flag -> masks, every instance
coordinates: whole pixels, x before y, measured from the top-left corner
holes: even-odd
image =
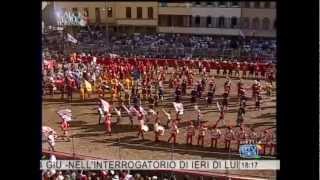
[[[241,29],[240,31],[240,36],[243,38],[245,38],[245,36],[243,32],[242,31]]]
[[[144,115],[148,114],[147,113],[141,105],[139,108],[140,112]]]
[[[216,103],[216,104],[219,111],[221,111],[221,108],[219,102]]]
[[[88,92],[91,92],[92,91],[92,87],[90,83],[86,80],[85,81],[85,87]]]
[[[60,110],[56,113],[63,119],[61,120],[70,121],[72,120],[72,113],[70,109],[63,109],[61,110]]]
[[[179,115],[183,115],[184,107],[183,109],[183,105],[184,104],[180,103],[173,102],[173,105],[177,113],[178,111],[179,113]]]
[[[42,126],[42,133],[44,137],[45,135],[46,139],[49,134],[49,132],[53,132],[53,134],[58,134],[54,131],[55,130],[50,127],[46,126]]]
[[[138,113],[138,111],[136,110],[137,109],[132,106],[131,105],[129,109],[132,115],[137,115]]]
[[[110,109],[110,104],[106,101],[102,99],[100,99],[100,100],[102,104],[102,110],[105,112],[109,113]]]
[[[77,39],[76,39],[71,35],[68,33],[67,36],[67,41],[71,42],[75,44],[78,42]]]

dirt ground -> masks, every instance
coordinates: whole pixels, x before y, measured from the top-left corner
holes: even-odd
[[[105,131],[104,124],[98,125],[98,114],[96,109],[98,100],[96,95],[91,96],[89,100],[81,101],[78,93],[74,93],[74,99],[72,103],[69,103],[60,99],[60,95],[48,96],[44,96],[42,110],[43,126],[49,126],[55,129],[58,134],[62,134],[59,125],[60,119],[56,113],[56,111],[62,108],[71,108],[73,115],[73,119],[70,130],[71,137],[71,142],[66,142],[58,139],[56,145],[56,151],[72,153],[97,157],[108,159],[189,159],[240,159],[236,147],[235,141],[233,142],[231,154],[223,150],[224,144],[222,140],[218,143],[218,149],[211,149],[209,135],[206,136],[205,143],[205,147],[185,145],[187,121],[196,119],[196,113],[194,109],[194,104],[190,104],[190,87],[186,96],[181,97],[185,111],[182,120],[178,126],[180,131],[177,138],[177,145],[173,145],[167,142],[170,135],[169,130],[165,130],[165,135],[160,137],[160,142],[154,143],[154,131],[145,132],[145,141],[137,137],[138,122],[135,117],[135,126],[131,128],[126,112],[122,110],[123,117],[121,123],[112,127],[112,136],[105,135]],[[252,127],[259,131],[266,129],[271,128],[275,131],[276,125],[276,94],[274,90],[271,97],[263,95],[262,110],[257,112],[254,108],[254,103],[252,99],[247,102],[247,110],[244,124],[248,127]],[[232,77],[232,88],[229,101],[230,105],[228,110],[225,114],[226,124],[235,125],[238,107],[237,89],[236,85],[238,80]],[[208,108],[204,99],[197,103],[202,112],[207,125],[213,125],[219,116],[215,101]],[[171,111],[171,116],[175,117],[172,103],[173,99],[173,90],[168,89],[168,84],[165,82],[165,101],[158,109],[164,108]],[[249,174],[264,177],[275,177],[275,171],[235,171],[231,173]],[[216,89],[216,98],[220,98],[223,92],[223,85],[226,79],[221,77],[216,77],[217,88]],[[254,80],[244,80],[245,86],[251,86]],[[166,119],[163,113],[160,114],[161,123],[165,123]],[[47,144],[43,142],[43,149],[48,149]],[[116,122],[116,117],[112,116],[112,121]],[[196,137],[194,137],[193,144],[196,144]],[[270,159],[275,159],[269,156],[263,158]],[[251,96],[251,89],[247,95]],[[152,121],[149,127],[153,128]],[[144,104],[145,109],[148,109],[146,104]],[[109,97],[105,98],[108,102]],[[221,130],[224,132],[225,128]]]

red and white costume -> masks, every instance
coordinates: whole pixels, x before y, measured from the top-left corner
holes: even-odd
[[[202,125],[200,125],[199,129],[198,140],[197,144],[199,145],[200,140],[201,141],[201,145],[203,148],[204,144],[204,138],[206,134],[207,129],[208,128]]]
[[[212,148],[214,143],[214,148],[217,148],[217,142],[219,138],[220,140],[221,135],[221,131],[218,129],[214,127],[211,131],[210,133],[211,135],[211,146]]]
[[[179,132],[178,126],[177,125],[175,121],[172,122],[171,131],[171,135],[169,139],[168,140],[169,143],[173,137],[173,143],[176,144],[176,137]]]
[[[230,128],[229,128],[226,133],[225,136],[225,149],[230,150],[231,141],[234,139],[234,131]]]
[[[105,124],[106,134],[109,134],[111,137],[111,114],[108,114],[105,119]]]
[[[192,124],[190,124],[187,128],[187,135],[186,144],[188,144],[192,145],[192,141],[193,137],[195,134],[195,126]]]

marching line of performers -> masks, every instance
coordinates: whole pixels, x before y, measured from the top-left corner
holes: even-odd
[[[64,94],[67,94],[67,99],[72,100],[72,93],[76,91],[80,91],[80,97],[83,101],[87,95],[89,99],[91,94],[94,92],[100,96],[104,97],[106,93],[110,93],[110,95],[114,101],[122,99],[128,100],[131,92],[131,96],[137,90],[136,86],[140,84],[141,88],[142,101],[147,99],[151,96],[151,90],[154,86],[155,91],[161,94],[163,90],[163,82],[166,81],[166,76],[168,73],[168,65],[161,66],[151,63],[139,62],[136,67],[129,63],[112,63],[104,66],[96,64],[86,65],[82,63],[78,65],[72,64],[63,70],[52,70],[43,76],[47,76],[46,81],[44,81],[44,86],[49,88],[49,94],[53,95],[55,91],[60,91],[61,95],[61,99],[64,99]],[[177,87],[178,83],[180,86],[182,95],[186,94],[188,87],[193,86],[196,72],[186,65],[181,67],[177,66],[174,66],[175,69],[169,78],[169,88]],[[199,73],[202,77],[201,81],[196,83],[196,87],[191,91],[192,97],[197,96],[201,97],[201,93],[203,90],[200,86],[207,84],[208,78],[213,75],[200,62],[198,66],[199,70]],[[210,86],[211,86],[208,92],[208,102],[210,102],[215,90],[214,82],[209,81]],[[141,80],[140,82],[135,79],[132,73],[134,71],[138,72]],[[272,89],[272,78],[266,86],[266,89]],[[90,82],[91,88],[86,84]],[[238,76],[238,78],[246,78],[242,76]],[[219,75],[218,70],[215,76]],[[225,78],[230,75],[225,74]],[[255,79],[264,79],[258,77]],[[267,90],[268,94],[271,90]]]
[[[254,128],[245,128],[243,124],[239,126],[225,126],[218,127],[219,122],[222,120],[221,115],[218,120],[211,126],[206,126],[204,121],[200,121],[200,125],[196,126],[193,120],[188,121],[188,125],[185,129],[186,133],[186,145],[193,145],[193,140],[195,137],[197,131],[197,146],[204,147],[206,137],[210,137],[210,147],[216,149],[218,148],[219,141],[224,143],[224,148],[229,151],[231,148],[231,144],[234,143],[237,145],[236,151],[240,148],[240,143],[246,143],[259,144],[261,147],[261,154],[265,156],[268,148],[269,150],[269,154],[274,155],[276,151],[276,138],[275,133],[270,130],[265,130],[262,132],[256,132]],[[170,115],[166,118],[168,118],[166,124],[171,123],[170,127],[167,127],[161,123],[159,116],[160,112],[156,112],[152,110],[147,112],[145,115],[141,108],[134,108],[134,110],[130,110],[123,105],[126,110],[129,114],[130,121],[133,126],[133,119],[136,115],[139,122],[137,137],[141,137],[142,140],[144,140],[144,134],[149,131],[149,127],[146,121],[150,122],[151,119],[147,120],[146,115],[152,115],[154,120],[153,129],[155,135],[154,138],[154,142],[160,142],[160,137],[165,135],[166,129],[170,135],[167,141],[168,143],[173,142],[171,143],[177,144],[177,136],[181,133],[178,126],[181,120],[177,112],[176,118],[172,120]],[[105,124],[106,134],[111,135],[111,113],[109,112],[105,118]],[[120,122],[121,115],[117,112],[117,121],[114,123],[117,124]],[[227,129],[223,134],[222,129]],[[163,111],[165,113],[169,114],[164,110]],[[235,130],[238,128],[239,127],[239,130]]]

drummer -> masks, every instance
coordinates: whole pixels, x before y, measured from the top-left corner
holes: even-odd
[[[164,134],[164,130],[163,126],[160,125],[160,121],[158,115],[159,117],[159,112],[156,112],[156,115],[154,127],[155,138],[155,142],[159,142],[159,136],[160,136]]]
[[[49,147],[49,152],[50,150],[55,151],[54,149],[55,143],[55,136],[53,131],[49,131],[49,136],[48,134],[47,140]]]

